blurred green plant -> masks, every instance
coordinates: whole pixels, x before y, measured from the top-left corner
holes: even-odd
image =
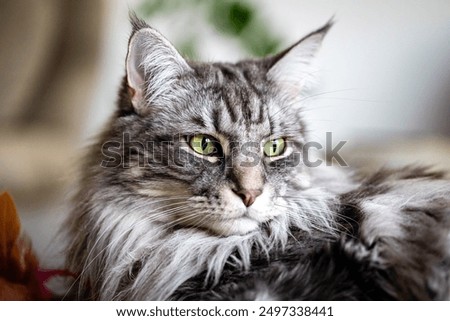
[[[146,18],[159,14],[170,14],[176,12],[182,13],[183,10],[192,9],[200,15],[206,15],[198,18],[203,19],[222,35],[232,37],[237,40],[241,47],[253,56],[265,56],[276,52],[280,47],[281,41],[280,37],[275,36],[258,13],[258,10],[252,1],[246,0],[143,0],[138,9],[138,13]],[[187,40],[182,43],[175,44],[182,54],[193,59],[197,56],[198,48],[197,43],[198,39],[194,36],[190,36]]]

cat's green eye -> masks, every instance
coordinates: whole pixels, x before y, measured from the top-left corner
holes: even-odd
[[[285,140],[282,138],[277,138],[279,139],[274,139],[269,141],[265,143],[264,147],[264,151],[265,155],[269,157],[273,157],[281,155],[284,152],[285,148]]]
[[[210,137],[206,135],[199,134],[191,137],[189,141],[189,144],[194,151],[198,153],[206,156],[210,156],[218,153],[219,151],[219,146],[217,142]]]

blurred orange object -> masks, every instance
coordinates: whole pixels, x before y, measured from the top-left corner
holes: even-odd
[[[7,192],[0,194],[0,300],[37,300],[42,299],[40,284],[37,274],[38,268],[38,261],[32,250],[30,242],[21,234],[21,227],[19,218],[13,200]]]

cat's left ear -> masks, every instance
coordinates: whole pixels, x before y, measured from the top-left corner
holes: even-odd
[[[333,24],[331,19],[326,25],[302,38],[301,40],[282,52],[268,59],[269,66],[268,67],[267,77],[271,80],[283,87],[298,90],[302,90],[309,87],[314,81],[312,64],[317,53],[321,45],[323,39]]]
[[[158,32],[139,19],[133,14],[131,14],[131,22],[133,26],[133,33],[129,40],[128,51],[126,60],[127,84],[131,92],[131,99],[133,106],[138,112],[145,113],[154,102],[169,97],[174,84],[182,75],[192,71],[186,60],[182,57],[170,42]]]

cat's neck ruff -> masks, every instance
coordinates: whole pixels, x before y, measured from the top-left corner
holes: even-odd
[[[289,235],[289,229],[293,226],[308,231],[318,229],[332,233],[332,212],[329,206],[332,195],[326,193],[322,190],[311,189],[303,204],[307,211],[313,211],[319,213],[317,222],[308,225],[300,216],[286,215],[277,216],[263,228],[245,235],[235,235],[222,237],[194,228],[168,228],[164,223],[152,221],[142,210],[137,209],[125,212],[123,207],[117,204],[95,209],[91,214],[92,224],[98,224],[99,228],[97,240],[90,247],[90,252],[85,262],[79,281],[80,287],[92,287],[91,280],[96,280],[95,288],[99,289],[97,295],[99,300],[165,300],[170,298],[177,288],[189,279],[202,273],[206,273],[205,282],[217,282],[227,262],[242,270],[248,269],[250,265],[251,255],[265,256],[273,248],[282,249],[286,243]]]

